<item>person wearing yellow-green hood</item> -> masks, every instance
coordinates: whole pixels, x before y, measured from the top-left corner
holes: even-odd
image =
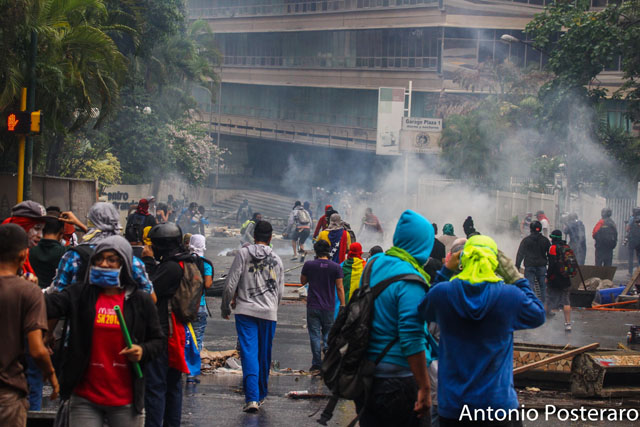
[[[458,425],[462,422],[473,421],[476,408],[489,416],[499,409],[518,409],[519,405],[513,382],[513,334],[514,330],[536,328],[545,322],[545,307],[532,291],[529,283],[517,270],[512,261],[499,251],[494,240],[487,236],[476,235],[469,238],[462,251],[440,271],[439,275],[451,277],[449,281],[440,282],[432,287],[418,307],[419,316],[424,320],[437,323],[440,328],[438,386],[438,410],[441,425]],[[516,422],[508,425],[521,425]]]

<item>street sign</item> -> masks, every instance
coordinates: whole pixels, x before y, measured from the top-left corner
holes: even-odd
[[[439,142],[442,129],[442,119],[430,118],[404,117],[402,121],[402,127],[400,143],[400,151],[411,153],[436,153],[440,151]]]
[[[429,118],[407,117],[403,117],[402,130],[411,130],[429,132],[442,132],[442,119],[436,118]]]

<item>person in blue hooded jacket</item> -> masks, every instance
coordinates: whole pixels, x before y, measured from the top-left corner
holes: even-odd
[[[478,420],[474,417],[477,409],[482,411],[490,425],[521,425],[521,421],[515,420],[497,423],[497,419],[491,419],[491,411],[517,409],[519,405],[513,382],[513,331],[521,329],[536,328],[545,322],[544,306],[531,290],[529,283],[517,270],[511,260],[498,250],[495,242],[488,236],[475,235],[468,240],[459,256],[459,273],[449,281],[441,282],[433,286],[418,307],[420,317],[428,322],[436,321],[440,328],[438,386],[438,409],[441,426],[465,425]],[[451,277],[455,273],[445,266],[439,273]]]
[[[403,280],[394,282],[377,297],[374,304],[374,312],[367,354],[368,359],[375,361],[389,344],[394,342],[375,369],[373,387],[368,401],[356,400],[356,410],[361,414],[360,425],[364,427],[397,425],[412,426],[428,424],[428,412],[431,405],[427,365],[431,358],[426,322],[418,318],[416,304],[425,296],[430,278],[422,268],[432,250],[435,232],[429,221],[415,212],[407,210],[400,217],[393,238],[393,247],[383,254],[378,254],[370,259],[371,267],[370,287],[374,288],[379,283],[394,276],[408,274],[416,275],[424,278],[424,283]]]

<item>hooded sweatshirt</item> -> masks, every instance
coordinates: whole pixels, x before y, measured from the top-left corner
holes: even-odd
[[[374,306],[374,313],[367,356],[371,360],[375,360],[388,344],[397,337],[398,341],[394,344],[376,368],[376,376],[411,376],[407,357],[427,350],[428,332],[424,321],[418,318],[416,305],[426,294],[425,288],[417,282],[399,281],[393,283],[376,298]],[[408,252],[421,266],[426,262],[432,249],[434,238],[434,231],[430,222],[414,211],[407,210],[400,217],[393,238],[394,245]],[[411,274],[420,275],[420,272],[409,263],[397,257],[384,254],[377,254],[368,261],[375,260],[372,267],[370,284],[372,288],[385,279],[402,274]],[[430,352],[426,351],[426,357],[430,361]]]
[[[237,254],[228,273],[225,283],[222,299],[221,310],[223,316],[228,316],[231,312],[230,304],[235,294],[236,300],[235,313],[273,321],[277,321],[277,310],[284,291],[284,270],[282,262],[278,255],[268,246],[261,244],[254,244],[243,247]]]
[[[472,414],[474,409],[518,409],[518,402],[513,383],[513,331],[521,329],[536,328],[545,322],[544,306],[531,290],[527,279],[520,279],[513,285],[485,282],[474,284],[458,279],[434,285],[418,307],[420,317],[429,322],[436,321],[440,328],[438,383],[438,412],[444,418],[459,419],[464,404],[468,406]],[[454,273],[443,268],[440,273],[448,275]]]

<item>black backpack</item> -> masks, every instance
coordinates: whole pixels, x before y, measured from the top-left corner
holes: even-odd
[[[617,230],[615,226],[605,221],[604,223],[598,231],[595,236],[596,244],[599,248],[606,249],[614,249],[617,244]]]
[[[409,281],[418,282],[428,289],[428,285],[421,276],[414,274],[406,274],[394,276],[378,283],[373,287],[369,286],[372,267],[377,257],[368,262],[363,272],[360,287],[354,292],[345,308],[339,313],[329,334],[326,353],[321,367],[322,377],[327,386],[333,394],[318,422],[324,425],[332,416],[339,397],[352,400],[364,396],[366,403],[373,381],[373,374],[377,365],[397,341],[397,336],[388,344],[374,362],[366,357],[374,313],[374,307],[375,299],[391,284],[398,281]],[[353,426],[360,419],[361,411],[349,426]]]
[[[146,221],[146,216],[137,213],[133,213],[129,218],[126,225],[124,236],[129,242],[141,242],[143,234],[144,228],[144,224]]]

